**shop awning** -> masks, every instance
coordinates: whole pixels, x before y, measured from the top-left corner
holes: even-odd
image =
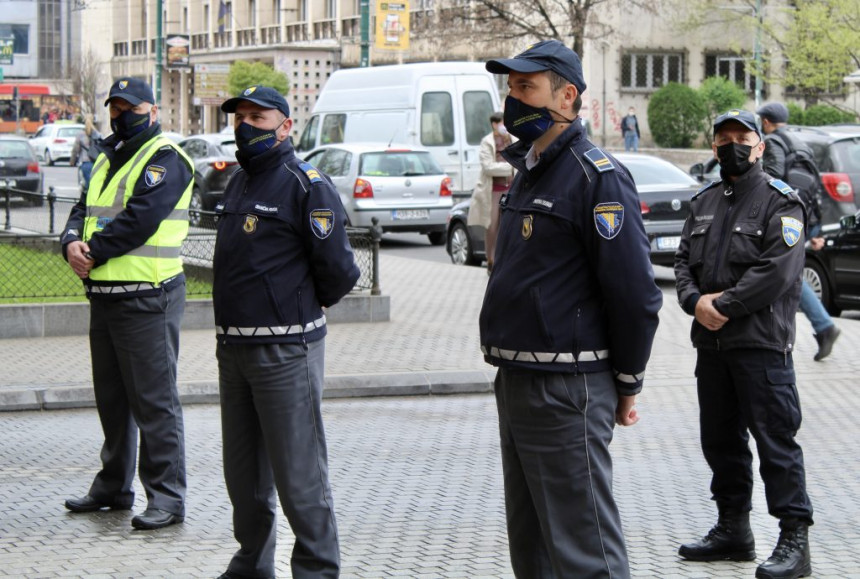
[[[13,95],[13,87],[18,86],[19,98],[24,98],[37,95],[47,95],[51,94],[48,85],[22,84],[0,84],[0,95]]]

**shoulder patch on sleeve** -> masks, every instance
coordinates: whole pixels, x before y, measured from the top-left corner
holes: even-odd
[[[323,179],[317,169],[310,164],[306,162],[300,162],[299,167],[306,175],[311,183],[316,183],[323,182]]]
[[[778,179],[772,179],[767,182],[771,187],[775,189],[784,195],[789,196],[794,193],[794,189],[786,183]]]
[[[163,181],[167,173],[166,169],[158,165],[150,165],[145,168],[145,181],[148,186],[152,187]]]
[[[601,173],[616,169],[610,160],[603,151],[596,147],[594,147],[583,154],[589,162],[594,166],[597,171]]]

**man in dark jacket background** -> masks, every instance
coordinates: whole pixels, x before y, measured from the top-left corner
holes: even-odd
[[[346,235],[346,217],[339,197],[327,179],[308,164],[298,160],[288,139],[292,125],[288,104],[275,89],[256,85],[222,104],[222,111],[235,114],[234,123],[240,170],[233,174],[217,210],[219,217],[215,252],[213,297],[216,323],[225,480],[234,511],[234,534],[240,545],[222,578],[275,577],[276,491],[296,539],[290,562],[293,578],[338,577],[340,568],[339,545],[328,473],[326,441],[320,409],[324,376],[324,339],[327,329],[324,308],[335,304],[351,290],[360,275]]]
[[[813,511],[806,489],[803,453],[795,438],[802,419],[792,357],[804,254],[805,209],[789,185],[772,179],[762,170],[761,160],[765,147],[753,115],[747,111],[731,110],[715,119],[713,151],[720,163],[723,180],[707,185],[693,198],[675,261],[676,288],[682,310],[694,317],[691,334],[697,353],[696,377],[698,390],[702,452],[713,472],[710,490],[718,508],[718,522],[703,539],[680,546],[679,555],[691,561],[755,560],[755,543],[749,521],[753,489],[752,454],[748,445],[749,433],[755,437],[769,513],[780,520],[781,536],[770,558],[758,567],[756,577],[766,579],[804,577],[811,572],[808,537]]]

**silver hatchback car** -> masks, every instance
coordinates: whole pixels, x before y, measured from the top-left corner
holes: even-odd
[[[416,232],[427,235],[433,245],[444,245],[447,215],[452,206],[451,180],[441,169],[428,150],[412,146],[354,143],[342,143],[335,145],[324,145],[309,152],[303,157],[306,161],[330,177],[340,196],[351,226],[360,227],[372,226],[371,219],[375,216],[385,232]]]

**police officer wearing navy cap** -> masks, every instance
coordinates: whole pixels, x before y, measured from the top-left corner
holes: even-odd
[[[90,303],[90,341],[95,399],[105,438],[101,453],[102,467],[85,497],[68,499],[65,507],[74,512],[88,512],[107,508],[123,510],[132,508],[138,430],[140,434],[139,474],[147,497],[147,509],[130,522],[137,529],[154,529],[182,522],[185,514],[186,478],[183,417],[176,384],[179,328],[185,305],[185,282],[180,251],[188,230],[188,210],[193,182],[193,163],[173,142],[162,135],[151,87],[137,78],[122,78],[112,84],[107,101],[113,134],[101,142],[88,189],[72,209],[61,238],[63,253],[74,272],[83,280]]]
[[[756,577],[768,579],[805,577],[811,573],[808,534],[813,512],[806,490],[803,454],[794,437],[802,422],[792,357],[804,254],[805,208],[791,187],[766,175],[760,162],[765,148],[753,114],[733,109],[715,119],[713,151],[721,166],[722,181],[709,184],[694,196],[675,259],[676,286],[680,307],[694,318],[691,335],[697,351],[696,369],[702,450],[713,474],[710,489],[718,510],[718,522],[703,539],[681,546],[679,552],[684,559],[699,561],[733,560],[748,561],[755,560],[755,544],[749,521],[753,489],[752,455],[747,443],[751,432],[756,442],[769,513],[780,520],[780,537],[771,557],[757,568]]]
[[[346,216],[339,197],[329,181],[310,165],[298,159],[288,138],[292,125],[288,103],[275,89],[255,85],[223,103],[222,110],[233,114],[240,169],[231,176],[222,201],[216,207],[218,217],[213,290],[217,340],[225,480],[234,511],[234,535],[240,545],[222,578],[275,577],[276,492],[296,539],[291,558],[292,578],[338,577],[340,565],[337,530],[328,473],[326,443],[321,413],[324,366],[325,308],[336,303],[351,290],[359,276],[345,228]]]
[[[612,492],[612,464],[609,449],[615,424],[632,425],[639,419],[633,402],[642,385],[663,298],[654,280],[636,189],[627,168],[588,140],[578,114],[585,85],[579,56],[558,41],[538,42],[514,58],[488,61],[486,68],[492,73],[507,74],[510,91],[504,106],[504,124],[520,141],[504,150],[503,156],[518,170],[509,193],[500,198],[501,213],[495,260],[480,316],[480,337],[485,360],[499,368],[494,384],[499,416],[509,544],[513,570],[517,577],[629,577],[629,567],[619,514]]]

